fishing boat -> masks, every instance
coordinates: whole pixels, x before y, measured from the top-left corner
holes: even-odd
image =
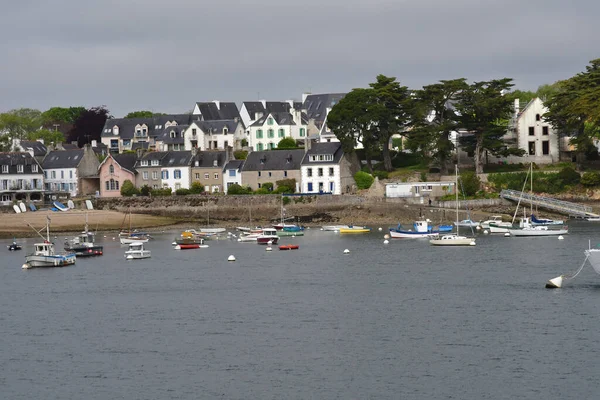
[[[54,244],[50,242],[49,230],[50,218],[47,216],[46,233],[46,237],[45,237],[39,233],[45,228],[38,230],[29,224],[43,240],[43,242],[37,243],[34,244],[34,252],[25,257],[25,262],[22,267],[23,269],[27,269],[39,267],[61,267],[75,264],[76,258],[75,253],[66,253],[68,252],[59,253],[55,251]]]
[[[456,233],[451,233],[440,236],[441,237],[434,238],[429,241],[431,245],[438,246],[475,246],[476,242],[474,237],[470,237],[462,236],[458,234],[459,220],[459,212],[458,185],[458,165],[455,168],[455,185],[456,201],[456,221],[455,223],[457,231]],[[471,228],[473,227],[471,224]]]
[[[285,245],[281,245],[279,246],[279,250],[294,250],[299,249],[299,245],[293,244],[289,244]]]
[[[65,251],[71,252],[75,253],[77,257],[83,257],[98,256],[103,254],[103,246],[95,244],[95,233],[89,231],[88,229],[87,212],[86,217],[84,231],[74,238],[66,239],[63,246]]]
[[[531,223],[533,226],[556,225],[564,225],[564,220],[553,220],[551,219],[537,218],[532,212],[531,217]]]
[[[433,231],[426,220],[420,220],[413,223],[413,230],[407,230],[402,228],[400,223],[396,228],[390,228],[389,233],[391,238],[433,238],[439,236],[439,232]]]
[[[144,242],[136,242],[131,244],[130,242],[129,247],[124,256],[127,260],[138,259],[151,258],[151,251],[144,248]]]
[[[325,231],[338,231],[341,229],[347,229],[351,227],[347,225],[324,225],[326,226],[322,226],[322,230]]]
[[[339,230],[339,233],[347,234],[362,233],[367,233],[371,231],[371,228],[355,226],[350,226],[347,228],[343,228]]]
[[[256,240],[257,244],[277,244],[279,237],[275,228],[265,228],[262,233],[258,236]]]
[[[14,240],[12,244],[8,245],[7,246],[8,250],[11,251],[17,251],[22,249],[21,245],[20,245]]]

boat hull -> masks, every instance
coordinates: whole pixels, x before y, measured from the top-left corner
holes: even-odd
[[[437,246],[474,246],[476,243],[474,238],[470,238],[461,236],[442,236],[441,238],[435,239],[430,240],[430,244]]]
[[[83,246],[69,247],[65,247],[65,250],[71,252],[75,253],[76,257],[85,257],[98,256],[103,255],[103,246],[93,245],[95,246]]]
[[[501,225],[490,223],[489,226],[490,233],[506,233],[513,227],[512,224],[505,225]]]
[[[61,267],[65,266],[74,265],[76,260],[75,254],[67,254],[65,255],[44,256],[42,255],[32,255],[26,256],[26,265],[30,268],[53,267]]]
[[[282,237],[301,236],[304,236],[304,232],[302,231],[292,231],[280,230],[276,232],[279,237]]]
[[[120,243],[123,244],[143,243],[147,243],[149,240],[148,238],[138,237],[121,237],[120,239]]]
[[[279,250],[295,250],[299,249],[299,245],[295,245],[289,244],[287,245],[283,245],[279,246]]]
[[[585,253],[588,258],[588,260],[590,264],[596,273],[600,274],[600,249],[588,249],[590,250],[585,250]]]
[[[401,231],[394,229],[390,229],[389,233],[391,238],[403,238],[407,239],[430,238],[434,238],[439,236],[439,232],[423,232],[405,231]]]
[[[511,236],[523,236],[521,237],[530,236],[557,236],[561,235],[568,234],[568,229],[516,229],[512,228],[507,230]]]
[[[277,236],[261,236],[263,237],[258,237],[256,240],[257,244],[265,245],[270,243],[271,241],[271,244],[277,244],[279,237]]]
[[[370,228],[351,228],[347,229],[343,228],[339,230],[339,233],[349,234],[366,233],[370,232]]]
[[[347,225],[330,225],[328,226],[322,226],[322,229],[325,231],[338,231],[341,229],[347,229],[351,228]]]
[[[177,250],[181,250],[196,249],[201,248],[201,244],[197,243],[193,243],[195,244],[177,244],[174,248]]]
[[[127,260],[140,259],[150,258],[152,253],[148,250],[142,250],[144,251],[127,252],[125,253],[125,257]]]

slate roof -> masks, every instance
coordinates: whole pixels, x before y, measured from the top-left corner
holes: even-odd
[[[47,147],[42,143],[38,141],[21,141],[20,144],[21,148],[24,150],[31,148],[33,151],[34,156],[44,156],[47,152]]]
[[[151,163],[152,160],[159,160],[159,165],[160,167],[162,159],[167,156],[168,152],[164,151],[160,151],[162,152],[149,152],[145,153],[142,157],[137,160],[135,166],[136,170],[137,168],[158,167],[156,166],[152,166]],[[141,161],[148,161],[148,166],[143,166],[141,165]]]
[[[316,126],[320,129],[325,121],[327,114],[327,108],[331,108],[344,97],[347,93],[331,93],[327,94],[322,94],[308,95],[306,98],[302,109],[306,111],[308,118],[314,120]]]
[[[299,170],[304,154],[304,150],[300,149],[296,150],[281,150],[257,151],[249,153],[242,167],[242,171],[285,170]]]
[[[196,121],[195,123],[201,128],[203,132],[213,134],[223,134],[223,128],[227,128],[229,134],[233,134],[238,126],[238,122],[232,119],[230,120],[203,121]]]
[[[46,170],[47,169],[70,168],[77,168],[81,161],[83,157],[84,153],[84,149],[78,149],[76,150],[55,150],[48,153],[42,162],[42,168]]]
[[[142,149],[143,150],[148,150],[149,146],[149,142],[134,142],[136,143],[132,143],[132,150]]]
[[[149,152],[145,154],[142,158],[137,160],[135,164],[135,168],[145,168],[158,167],[165,168],[170,167],[185,166],[189,166],[191,161],[192,157],[191,151],[168,151],[164,152]],[[151,160],[159,160],[159,165],[155,166],[151,165]],[[141,160],[148,161],[149,166],[141,166]]]
[[[272,116],[278,125],[296,125],[291,114],[287,112],[282,112],[278,113],[269,113],[263,116],[254,122],[251,126],[263,126],[269,116]]]
[[[164,142],[166,144],[184,144],[184,139],[183,135],[185,131],[190,125],[178,125],[176,126],[172,126],[165,128],[163,128],[161,133],[156,136],[156,140]],[[175,132],[175,138],[171,137],[171,132]]]
[[[256,120],[256,113],[259,112],[263,114],[263,116],[268,113],[289,113],[291,107],[288,102],[265,102],[265,106],[261,101],[247,101],[243,102],[251,120]],[[295,109],[300,110],[303,106],[301,102],[293,102]]]
[[[227,151],[203,151],[198,153],[192,158],[192,162],[191,164],[193,168],[214,168],[214,161],[217,160],[217,168],[222,169],[225,162],[227,158]],[[195,163],[198,162],[198,165]]]
[[[188,125],[192,121],[194,116],[190,114],[174,114],[170,115],[163,115],[146,118],[131,118],[107,119],[103,128],[101,136],[104,137],[119,137],[122,139],[132,139],[134,136],[136,126],[145,124],[148,128],[148,137],[155,137],[161,133],[162,133],[166,123],[175,121],[179,125]],[[118,126],[119,130],[119,136],[114,135],[112,130],[114,126]]]
[[[333,164],[339,163],[344,154],[341,143],[339,142],[323,142],[321,143],[311,143],[311,148],[307,150],[303,160],[301,164],[304,165]],[[333,154],[333,161],[310,161],[310,155],[324,155],[326,154]]]
[[[39,164],[31,154],[27,152],[7,152],[5,153],[0,153],[0,166],[9,165],[8,172],[4,172],[2,167],[0,170],[0,175],[17,174],[17,165],[23,165],[23,172],[18,174],[43,174],[42,168],[40,168]],[[31,172],[31,165],[38,165],[38,172]]]
[[[225,165],[224,170],[229,170],[231,169],[238,170],[242,168],[244,163],[244,160],[231,160]]]
[[[106,144],[100,143],[96,143],[96,146],[92,147],[92,149],[96,155],[97,154],[103,155],[108,154],[108,147]]]
[[[60,146],[65,150],[75,150],[79,149],[79,146],[77,144],[71,143],[61,143]]]
[[[264,105],[259,101],[245,101],[247,102],[243,102],[243,107],[244,105],[249,115],[251,120],[255,120],[256,118],[256,112],[260,112],[264,114],[266,110],[265,109]]]
[[[127,170],[133,173],[135,173],[135,165],[137,161],[137,155],[132,153],[127,153],[123,154],[116,154],[112,155],[112,157],[122,168]]]
[[[219,106],[214,102],[197,102],[196,104],[202,116],[202,119],[206,121],[217,120],[225,120],[230,119],[232,120],[236,118],[240,119],[239,111],[236,104],[232,102],[219,102]]]

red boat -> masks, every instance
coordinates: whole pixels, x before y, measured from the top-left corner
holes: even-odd
[[[275,229],[271,228],[265,228],[262,233],[257,238],[257,244],[277,244],[279,237],[278,237]]]
[[[177,250],[193,249],[197,249],[201,247],[201,244],[199,243],[193,243],[191,244],[177,244],[174,248]]]
[[[281,245],[279,246],[279,250],[294,250],[299,249],[299,245],[289,244],[287,245]]]

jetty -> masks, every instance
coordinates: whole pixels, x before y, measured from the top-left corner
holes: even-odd
[[[526,202],[544,209],[550,210],[573,217],[579,217],[583,218],[590,217],[599,217],[599,215],[593,212],[592,207],[576,203],[565,201],[543,196],[507,189],[503,189],[500,194],[500,197],[512,201],[519,201]]]

